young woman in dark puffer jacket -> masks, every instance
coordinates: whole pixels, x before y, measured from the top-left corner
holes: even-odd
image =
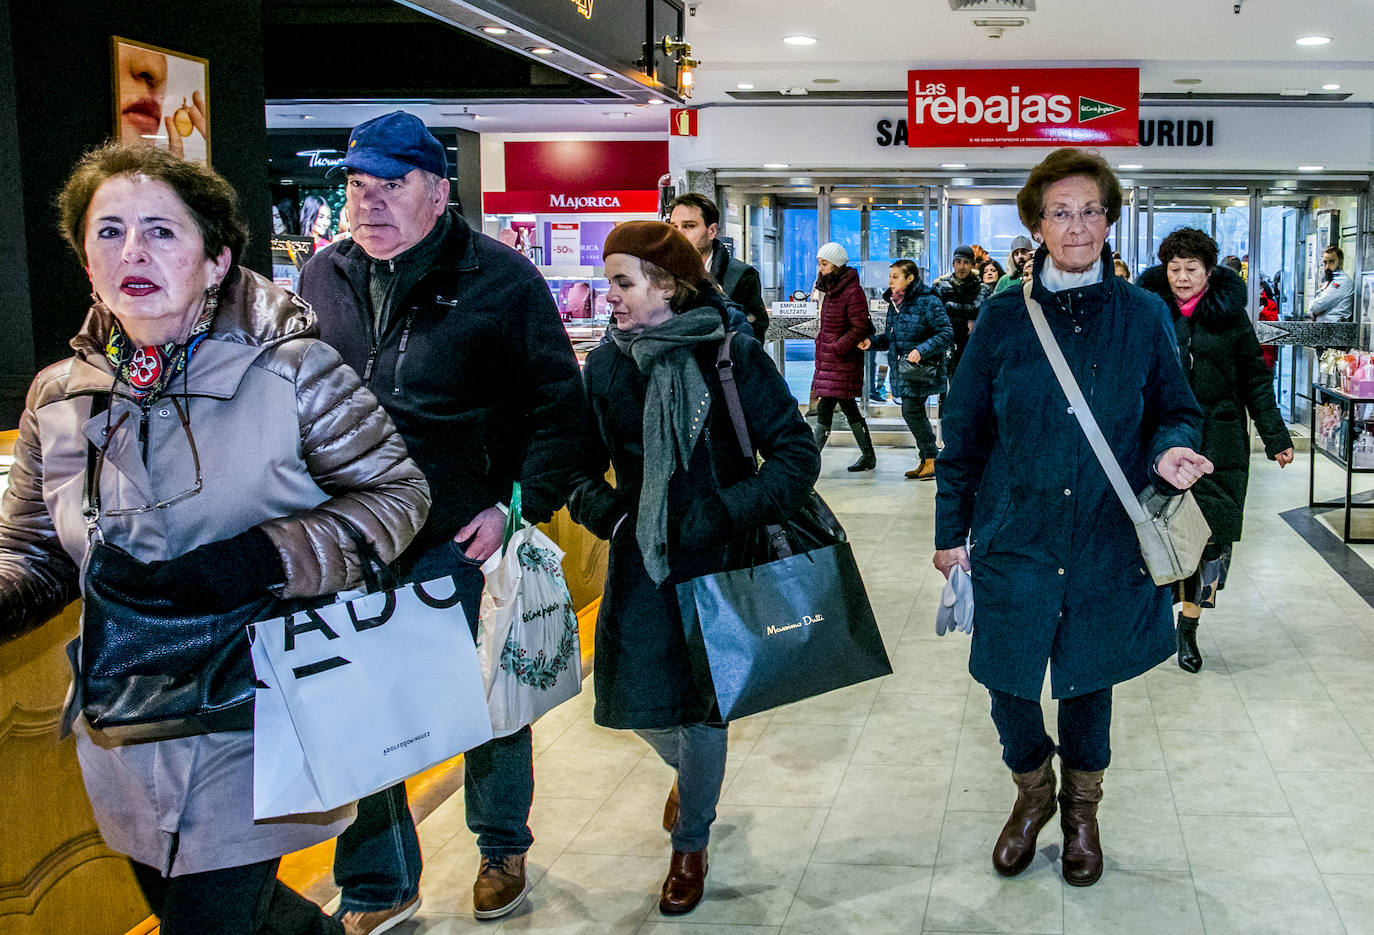
[[[917,443],[919,465],[905,474],[908,479],[933,480],[937,443],[925,406],[928,396],[946,391],[945,356],[953,341],[953,328],[942,302],[922,280],[918,266],[910,259],[900,259],[891,264],[888,289],[883,296],[889,304],[886,332],[874,340],[873,347],[878,350],[892,350],[897,370],[897,383],[902,401],[902,414]]]

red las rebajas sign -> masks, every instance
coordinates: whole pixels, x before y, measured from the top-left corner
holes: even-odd
[[[1137,146],[1138,138],[1139,69],[1133,68],[1035,68],[972,70],[912,70],[908,72],[908,142],[910,147],[946,147],[1040,145]]]

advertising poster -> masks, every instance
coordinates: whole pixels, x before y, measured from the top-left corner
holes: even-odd
[[[210,118],[208,80],[208,60],[119,37],[112,37],[114,134],[122,143],[154,146],[193,162],[210,165]]]

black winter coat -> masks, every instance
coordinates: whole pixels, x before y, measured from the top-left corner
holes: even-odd
[[[952,345],[953,329],[943,304],[931,288],[918,278],[905,290],[900,308],[893,304],[891,288],[885,291],[883,297],[889,304],[886,331],[873,340],[873,350],[889,350],[890,365],[902,372],[897,360],[904,359],[913,350],[919,351],[922,365],[929,367],[934,375],[930,383],[942,385],[946,377],[945,354]],[[904,390],[905,386],[899,386],[899,392]]]
[[[675,583],[724,569],[727,540],[702,550],[680,547],[674,525],[698,499],[717,494],[724,505],[734,535],[741,536],[763,524],[781,522],[801,507],[819,474],[820,457],[796,401],[760,343],[748,336],[736,335],[732,349],[735,374],[753,445],[765,460],[756,475],[740,451],[716,370],[718,343],[699,345],[694,353],[712,398],[708,422],[685,471],[680,469],[670,480],[668,556],[672,573],[662,586],[656,586],[645,571],[634,530],[643,475],[643,413],[648,377],[615,344],[603,344],[588,354],[583,372],[587,404],[584,418],[587,441],[568,506],[573,518],[599,537],[611,540],[608,572],[595,634],[595,721],[612,728],[658,728],[700,722],[711,715],[709,686],[699,685],[693,677],[675,591]],[[614,467],[615,487],[606,481],[607,466]]]
[[[339,241],[312,257],[302,272],[300,292],[316,311],[322,338],[334,346],[383,404],[429,483],[434,500],[427,523],[406,554],[411,557],[449,540],[481,510],[509,500],[513,481],[521,481],[524,516],[537,523],[549,519],[566,497],[568,470],[578,454],[582,390],[577,361],[546,282],[527,259],[493,239],[471,229],[461,215],[450,208],[451,229],[432,268],[399,304],[380,339],[374,341],[368,294],[369,258],[354,240]]]
[[[951,273],[936,280],[933,286],[936,295],[944,304],[947,315],[953,327],[953,347],[949,363],[951,372],[956,368],[966,346],[975,320],[983,303],[991,294],[991,288],[983,283],[975,271],[963,280],[959,280]]]
[[[1272,378],[1246,310],[1248,295],[1245,282],[1231,269],[1219,265],[1209,273],[1208,288],[1190,318],[1181,315],[1162,266],[1155,266],[1141,273],[1136,284],[1161,296],[1172,313],[1181,363],[1204,414],[1200,452],[1212,461],[1216,470],[1193,485],[1194,494],[1211,529],[1213,542],[1237,542],[1241,537],[1250,458],[1249,434],[1246,413],[1254,420],[1270,460],[1294,444],[1275,402]]]
[[[1134,527],[1095,456],[1036,337],[1021,289],[1012,289],[992,297],[984,307],[962,363],[952,378],[942,425],[945,446],[936,461],[935,547],[948,550],[968,543],[976,611],[969,666],[972,677],[987,686],[1035,701],[1040,697],[1048,660],[1054,698],[1082,695],[1134,677],[1167,658],[1175,648],[1170,589],[1156,587],[1146,571]],[[1198,447],[1201,414],[1178,364],[1172,327],[1158,298],[1113,276],[1110,252],[1103,250],[1105,279],[1092,285],[1050,294],[1040,279],[1047,252],[1042,247],[1036,257],[1034,293],[1105,437],[1134,491],[1152,483],[1149,468],[1168,447]]]
[[[762,297],[760,276],[757,270],[734,256],[720,243],[713,241],[711,258],[708,267],[708,272],[723,289],[729,279],[735,279],[727,297],[742,310],[750,324],[752,333],[761,343],[765,338],[769,323],[768,311]],[[735,276],[728,275],[733,271],[737,272]]]

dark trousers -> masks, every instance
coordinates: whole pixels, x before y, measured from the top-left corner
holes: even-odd
[[[403,782],[358,801],[358,818],[338,839],[334,864],[335,881],[342,888],[341,907],[343,911],[379,911],[407,902],[418,893],[422,857]],[[509,736],[495,739],[464,754],[465,799],[468,827],[477,835],[478,848],[484,856],[499,857],[525,853],[534,841],[527,823],[533,797],[532,734],[529,726]],[[405,581],[428,581],[451,574],[460,596],[460,602],[475,639],[483,580],[479,564],[468,559],[455,543],[445,543],[424,554],[401,574]]]
[[[936,391],[939,387],[932,384],[926,385],[909,385],[903,388],[901,398],[902,402],[901,409],[903,418],[915,437],[920,459],[935,458],[938,452],[934,430],[927,415],[925,405],[927,397]]]
[[[837,405],[844,414],[851,426],[866,424],[858,403],[856,399],[839,399],[831,397],[820,397],[817,402],[817,424],[826,430],[830,430],[833,423],[834,412]]]
[[[242,866],[165,878],[157,869],[130,860],[137,883],[159,921],[162,935],[345,935],[341,922],[324,915],[320,907],[276,880],[279,859],[273,859]]]
[[[1112,692],[1111,686],[1088,694],[1062,699],[1058,702],[1059,750],[1063,766],[1080,771],[1106,770],[1110,760],[1110,731]],[[1013,772],[1024,773],[1039,767],[1056,748],[1045,730],[1041,703],[991,689],[992,715],[1003,749],[1003,760]]]

